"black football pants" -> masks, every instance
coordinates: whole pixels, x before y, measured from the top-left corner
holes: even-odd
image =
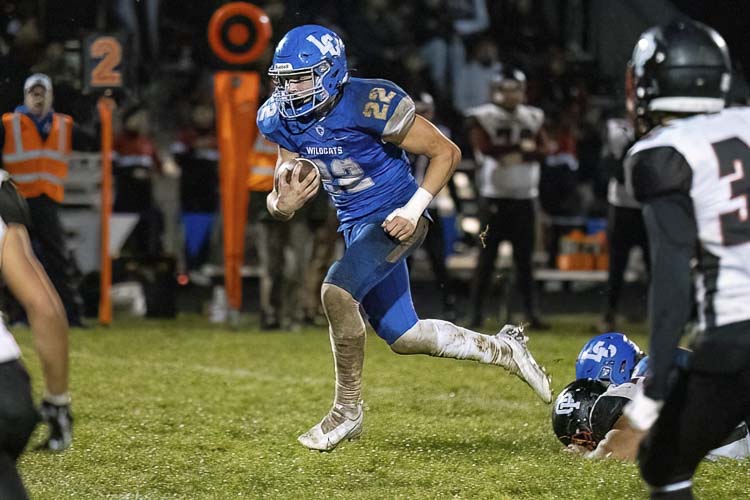
[[[652,489],[651,497],[655,499],[692,499],[691,486],[692,478],[700,462],[709,451],[719,446],[740,422],[750,417],[750,367],[741,371],[733,373],[681,372],[673,390],[668,397],[658,419],[649,433],[641,443],[638,460],[642,476]]]
[[[495,264],[500,242],[508,240],[512,245],[517,287],[522,297],[524,312],[528,321],[537,315],[536,293],[534,282],[532,265],[535,240],[535,217],[534,199],[495,199],[483,198],[481,202],[481,232],[487,229],[484,245],[480,250],[478,262],[473,277],[472,302],[474,306],[472,326],[480,326],[484,318],[483,305],[489,288],[496,276]]]
[[[39,417],[32,400],[29,376],[18,360],[0,364],[0,498],[4,500],[28,499],[16,466],[16,461],[24,449],[38,421]]]
[[[648,247],[648,239],[640,208],[630,208],[610,206],[608,219],[609,263],[607,305],[605,317],[608,321],[614,321],[623,288],[625,270],[627,265],[630,251],[634,246],[640,246],[643,251],[646,267],[650,265],[650,259]]]

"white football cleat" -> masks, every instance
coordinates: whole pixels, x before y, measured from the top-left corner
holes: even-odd
[[[324,452],[332,451],[345,439],[350,441],[359,438],[362,432],[363,418],[364,414],[362,401],[357,406],[357,414],[352,418],[342,412],[344,420],[339,424],[328,432],[323,432],[322,427],[323,422],[327,417],[320,422],[305,433],[298,437],[298,441],[304,446],[309,449]]]
[[[505,325],[495,337],[503,341],[511,348],[512,354],[512,358],[507,367],[508,371],[516,375],[529,385],[545,403],[550,403],[552,399],[551,380],[543,368],[538,365],[528,348],[526,344],[528,339],[523,332],[523,326]]]

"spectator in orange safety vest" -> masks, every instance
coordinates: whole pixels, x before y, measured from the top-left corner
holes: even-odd
[[[60,205],[64,197],[64,180],[67,176],[69,159],[74,143],[77,149],[91,149],[95,141],[92,136],[75,126],[71,116],[54,112],[52,82],[47,75],[36,73],[27,78],[24,85],[24,104],[17,107],[15,111],[3,114],[0,138],[2,142],[3,168],[9,172],[21,195],[26,199],[30,209],[31,221],[30,233],[34,250],[51,279],[63,302],[70,326],[82,327],[81,315],[82,301],[74,283],[75,267],[65,243],[59,212]]]

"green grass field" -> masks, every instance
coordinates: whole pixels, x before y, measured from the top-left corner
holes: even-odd
[[[296,443],[296,436],[318,421],[329,408],[333,390],[333,367],[327,333],[323,328],[291,333],[263,333],[251,327],[238,332],[211,327],[204,319],[192,315],[172,322],[120,321],[112,328],[71,331],[72,392],[74,397],[75,439],[73,448],[62,454],[27,452],[19,464],[32,499],[51,499],[350,498],[577,498],[606,499],[646,498],[635,465],[612,461],[594,462],[564,452],[551,430],[550,407],[541,403],[527,386],[501,369],[463,361],[394,355],[373,333],[368,336],[364,378],[365,430],[362,438],[326,454],[306,450]],[[538,360],[548,367],[556,392],[573,379],[575,355],[588,337],[593,317],[567,316],[555,319],[552,332],[532,333],[530,345]],[[750,498],[750,462],[726,461],[702,465],[695,485],[699,499]],[[41,393],[39,364],[31,346],[30,331],[16,331],[37,392]],[[629,333],[645,349],[643,326],[633,326]]]

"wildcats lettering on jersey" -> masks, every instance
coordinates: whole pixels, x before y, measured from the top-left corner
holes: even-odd
[[[260,109],[258,115],[259,130],[270,141],[291,152],[300,154],[313,161],[319,169],[323,185],[336,206],[341,230],[356,222],[381,222],[394,209],[404,205],[417,189],[405,152],[394,144],[408,133],[415,119],[414,102],[404,91],[391,82],[385,80],[352,78],[343,88],[341,98],[324,117],[298,120],[281,120],[277,107],[269,100]]]
[[[319,147],[311,146],[305,146],[304,151],[307,156],[328,155],[343,155],[344,148],[340,146],[329,147],[323,146]]]

